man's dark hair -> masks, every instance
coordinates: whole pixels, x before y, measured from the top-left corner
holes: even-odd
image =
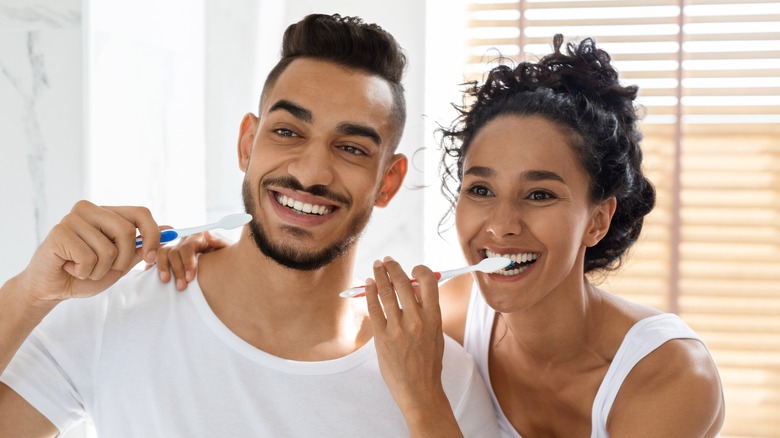
[[[300,21],[289,26],[284,33],[280,60],[270,72],[263,88],[260,107],[281,74],[292,61],[299,58],[309,58],[328,61],[347,68],[359,70],[382,78],[387,81],[391,88],[393,96],[393,127],[396,135],[393,150],[397,145],[404,128],[406,117],[404,90],[401,81],[406,65],[406,57],[394,37],[377,25],[365,23],[359,17],[344,17],[337,15],[310,14]]]

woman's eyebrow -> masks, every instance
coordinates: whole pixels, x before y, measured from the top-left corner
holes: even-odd
[[[488,167],[480,166],[471,166],[464,172],[464,176],[469,175],[480,177],[494,177],[497,173],[496,171]]]
[[[541,170],[527,170],[522,173],[521,176],[524,179],[532,181],[538,181],[551,180],[558,181],[562,183],[566,184],[566,181],[560,175],[556,173],[551,171]]]
[[[527,170],[521,173],[520,178],[525,180],[534,181],[538,181],[551,180],[560,182],[566,184],[565,180],[558,174],[554,172],[545,170]],[[483,166],[471,166],[464,172],[464,176],[468,175],[485,178],[494,177],[498,174],[494,169]]]

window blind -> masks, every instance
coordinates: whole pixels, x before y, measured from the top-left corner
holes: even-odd
[[[620,270],[609,277],[602,286],[620,296],[667,311],[678,313],[706,341],[720,370],[726,401],[726,418],[722,437],[775,437],[780,429],[780,218],[780,1],[688,0],[595,0],[509,0],[505,1],[470,1],[468,13],[469,51],[463,77],[468,80],[480,80],[499,55],[516,60],[532,60],[551,51],[551,36],[561,32],[567,41],[591,37],[612,56],[624,84],[640,85],[640,103],[645,114],[642,124],[646,171],[658,190],[658,205],[647,219],[643,235]]]

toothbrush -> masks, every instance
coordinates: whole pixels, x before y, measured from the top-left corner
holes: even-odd
[[[205,225],[195,227],[178,229],[169,229],[161,231],[160,243],[167,243],[179,237],[184,237],[201,232],[218,228],[227,230],[239,227],[247,223],[252,219],[251,215],[244,213],[239,214],[233,214],[225,216],[217,222]],[[142,246],[142,236],[136,237],[136,247]]]
[[[439,282],[465,273],[477,271],[488,273],[496,272],[509,266],[514,262],[510,259],[505,257],[494,257],[484,259],[477,264],[461,268],[437,272],[433,272]],[[341,291],[340,296],[344,298],[355,298],[365,296],[365,285]],[[413,278],[412,283],[414,285],[419,284]]]

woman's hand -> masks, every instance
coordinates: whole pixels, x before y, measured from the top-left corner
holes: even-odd
[[[438,282],[432,271],[423,265],[415,267],[412,274],[419,284],[415,287],[397,262],[388,257],[383,262],[375,261],[374,268],[375,281],[369,278],[366,283],[366,297],[381,373],[394,399],[403,413],[411,436],[462,436],[443,388],[441,380],[444,345],[441,314],[438,299]]]
[[[177,290],[182,291],[186,288],[188,283],[194,279],[197,269],[197,254],[205,253],[226,247],[233,242],[218,234],[207,231],[183,238],[173,247],[161,247],[157,250],[156,263],[161,281],[166,282],[170,281],[172,271]],[[147,268],[153,266],[149,264]]]

